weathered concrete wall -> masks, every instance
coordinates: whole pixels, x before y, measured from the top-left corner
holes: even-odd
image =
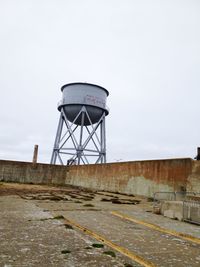
[[[85,187],[100,190],[106,190],[116,192],[149,196],[153,196],[153,193],[157,191],[180,191],[186,189],[190,191],[200,191],[200,162],[188,158],[184,159],[157,160],[145,161],[141,161],[103,164],[93,165],[71,166],[70,167],[45,164],[36,164],[25,162],[8,161],[0,160],[0,180],[14,182],[44,184],[58,184],[63,185],[67,184]]]
[[[23,162],[11,161],[0,160],[0,181],[15,182],[23,183],[44,184],[64,184],[65,182],[66,177],[67,173],[67,168],[64,166],[53,165],[45,164],[35,164],[27,162]]]
[[[192,170],[192,159],[173,159],[171,160],[162,160],[142,161],[118,163],[113,163],[102,165],[93,165],[73,166],[69,168],[69,173],[66,179],[66,183],[96,189],[133,194],[151,196],[157,191],[180,191],[187,188],[187,179]]]
[[[196,161],[193,161],[193,164],[192,171],[188,178],[187,185],[187,191],[198,192],[200,192],[200,160]]]

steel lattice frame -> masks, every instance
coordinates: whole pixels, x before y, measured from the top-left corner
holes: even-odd
[[[106,163],[106,146],[105,123],[105,117],[106,115],[104,111],[101,117],[97,123],[93,124],[87,110],[87,106],[83,106],[80,111],[77,115],[72,123],[68,120],[62,106],[60,113],[60,117],[55,140],[53,151],[51,159],[51,164],[56,164],[57,159],[61,165],[84,164],[90,164],[91,157],[96,160],[92,163]],[[63,160],[63,155],[72,156],[65,163]],[[67,147],[70,139],[74,147]],[[90,124],[86,126],[84,122],[86,118]],[[90,149],[89,145],[92,141],[94,149]],[[80,120],[81,117],[81,125],[77,125],[76,121]],[[66,130],[64,133],[64,124],[66,126]],[[85,135],[83,139],[83,130]]]

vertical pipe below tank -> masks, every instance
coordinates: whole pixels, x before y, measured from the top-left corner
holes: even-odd
[[[101,163],[106,163],[106,140],[105,125],[105,114],[104,112],[104,117],[101,124],[101,153],[102,151]]]
[[[85,116],[85,112],[83,108],[81,115],[81,122],[80,137],[79,143],[78,156],[78,166],[80,163],[81,157],[83,152],[82,145],[83,131]]]

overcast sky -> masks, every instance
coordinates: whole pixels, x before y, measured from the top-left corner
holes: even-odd
[[[196,147],[200,145],[200,131],[199,112],[200,88],[200,0],[16,0],[0,0],[0,159],[31,161],[32,157],[34,144],[39,144],[39,161],[48,163],[50,159],[59,117],[57,109],[57,103],[61,98],[60,86],[69,82],[89,82],[104,86],[110,93],[107,103],[111,111],[107,119],[107,155],[108,161],[119,161],[163,158],[186,157],[194,157],[196,153]]]

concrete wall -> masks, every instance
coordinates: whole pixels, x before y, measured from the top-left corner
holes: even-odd
[[[200,191],[200,163],[188,158],[184,159],[158,160],[115,163],[93,165],[71,166],[70,167],[45,164],[35,164],[24,162],[8,161],[0,160],[0,180],[4,181],[25,183],[48,184],[58,184],[63,185],[67,184],[85,187],[100,190],[105,190],[130,194],[135,194],[149,196],[153,196],[153,193],[157,191],[179,191],[187,188],[192,190],[196,188]]]
[[[192,167],[192,171],[189,176],[188,178],[187,187],[187,191],[198,192],[200,192],[200,160],[196,161],[193,161]]]
[[[102,190],[107,190],[115,192],[120,192],[124,193],[141,195],[152,196],[155,191],[179,191],[187,187],[187,179],[191,172],[192,168],[192,159],[174,159],[172,160],[163,160],[141,161],[118,163],[113,163],[102,165],[92,165],[74,166],[69,168],[69,173],[66,180],[66,183],[76,185],[85,186],[91,188]]]
[[[45,164],[35,164],[27,162],[8,161],[0,160],[0,181],[15,182],[23,183],[44,184],[52,184],[50,183],[59,184],[64,184],[67,172],[67,168],[64,166],[53,165]]]

